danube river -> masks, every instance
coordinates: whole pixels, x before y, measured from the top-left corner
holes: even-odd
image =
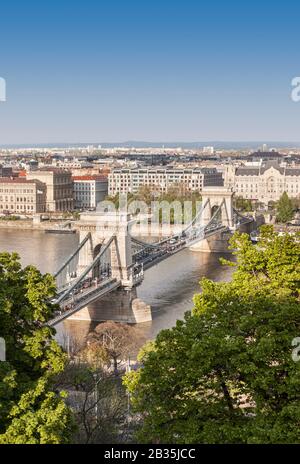
[[[219,261],[221,254],[209,254],[184,250],[146,272],[144,282],[138,289],[138,297],[152,306],[153,319],[151,323],[140,324],[140,328],[147,339],[153,338],[160,330],[171,327],[175,324],[177,319],[182,319],[185,312],[193,309],[193,295],[200,290],[199,281],[205,276],[216,281],[222,281],[229,280],[233,269],[221,266]],[[60,266],[77,246],[79,241],[77,234],[63,235],[47,234],[43,231],[17,230],[2,230],[0,232],[0,251],[15,251],[19,253],[23,265],[33,264],[39,268],[43,273],[47,272],[54,273]],[[93,327],[88,322],[76,321],[65,321],[56,327],[59,339],[64,345],[69,338],[76,339],[80,342]]]

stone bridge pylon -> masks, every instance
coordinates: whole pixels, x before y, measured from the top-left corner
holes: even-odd
[[[121,285],[112,292],[104,296],[93,302],[70,317],[71,320],[87,320],[98,321],[113,320],[118,322],[131,323],[138,323],[152,321],[151,307],[137,297],[137,286],[143,279],[143,275],[135,276],[132,255],[132,250],[131,237],[129,233],[129,228],[134,222],[128,212],[114,213],[107,212],[103,213],[97,211],[92,213],[86,213],[82,214],[78,226],[80,237],[80,242],[83,241],[87,234],[89,233],[91,237],[89,245],[82,248],[79,254],[78,265],[78,274],[83,269],[90,265],[107,242],[112,241],[106,252],[106,260],[109,265],[111,279],[115,279]]]
[[[235,227],[234,218],[233,206],[233,202],[234,192],[230,189],[223,187],[204,187],[202,194],[202,204],[207,206],[203,209],[203,216],[202,220],[204,225],[208,224],[211,220],[213,216],[215,211],[220,207],[220,220],[223,225],[231,229]]]
[[[87,213],[82,214],[78,227],[80,235],[80,243],[89,232],[91,235],[90,247],[86,247],[82,249],[79,255],[78,270],[82,269],[91,264],[103,246],[113,235],[115,238],[110,245],[107,258],[110,263],[112,277],[120,281],[123,287],[130,287],[134,286],[132,270],[132,250],[131,237],[129,233],[129,227],[136,221],[132,221],[130,216],[127,212],[115,213],[106,212],[104,213],[99,212]]]

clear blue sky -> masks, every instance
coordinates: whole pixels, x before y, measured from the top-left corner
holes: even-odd
[[[287,140],[300,141],[300,105],[291,101],[291,78],[300,75],[300,4],[295,1],[257,1],[144,0],[26,1],[11,0],[0,4],[0,76],[7,80],[7,103],[0,103],[0,144],[18,143],[67,142],[112,142],[129,140],[174,141],[239,140]]]

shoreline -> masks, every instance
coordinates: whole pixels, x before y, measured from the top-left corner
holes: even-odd
[[[10,220],[0,220],[0,229],[9,230],[9,229],[18,230],[44,231],[47,229],[52,229],[58,228],[61,223],[61,221],[47,221],[39,223],[34,223],[34,221],[30,219],[29,220],[21,219],[19,220],[14,220],[16,221]],[[77,228],[76,231],[77,233]]]

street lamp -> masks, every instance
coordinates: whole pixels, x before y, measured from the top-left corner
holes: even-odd
[[[95,400],[95,413],[96,421],[98,418],[98,384],[100,380],[97,375],[96,372],[93,376],[95,383],[95,388],[94,392]]]

